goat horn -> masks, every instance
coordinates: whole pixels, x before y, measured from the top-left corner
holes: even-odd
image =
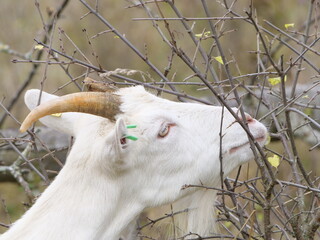
[[[43,117],[52,114],[56,113],[71,112],[79,112],[91,114],[107,118],[113,121],[115,120],[115,115],[121,113],[120,108],[121,101],[119,96],[115,94],[110,93],[98,92],[82,92],[78,93],[75,93],[63,96],[58,98],[41,104],[32,110],[23,122],[20,128],[20,132],[25,132],[34,122]]]

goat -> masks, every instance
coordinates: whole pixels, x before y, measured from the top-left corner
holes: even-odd
[[[59,97],[43,92],[40,105],[36,107],[40,90],[27,90],[25,97],[26,105],[32,110],[22,124],[20,129],[23,133],[38,119],[47,126],[75,137],[75,141],[64,166],[56,178],[37,200],[33,206],[5,233],[0,238],[2,240],[97,240],[101,239],[118,240],[121,233],[144,209],[186,199],[189,195],[197,195],[198,191],[192,188],[182,189],[187,184],[218,185],[220,180],[220,125],[221,123],[223,168],[225,176],[238,166],[253,158],[247,134],[229,111],[222,111],[222,107],[210,106],[193,103],[183,103],[171,101],[157,97],[148,92],[141,86],[120,89],[114,92],[84,92],[71,94]],[[258,144],[263,145],[267,137],[267,131],[264,125],[246,114],[249,129]],[[63,113],[60,117],[50,116],[54,113]],[[128,128],[128,124],[134,124],[137,128]]]

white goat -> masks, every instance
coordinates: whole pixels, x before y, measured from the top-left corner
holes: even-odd
[[[194,184],[215,185],[219,184],[220,165],[219,160],[220,139],[219,134],[222,120],[222,135],[223,170],[226,175],[237,166],[253,158],[246,133],[229,112],[225,111],[222,119],[222,108],[191,103],[179,103],[159,98],[145,91],[142,86],[124,88],[112,93],[93,92],[72,94],[59,97],[42,92],[42,104],[35,108],[40,90],[29,90],[25,96],[25,102],[32,111],[21,126],[21,130],[25,131],[32,123],[40,118],[45,125],[74,136],[75,142],[63,168],[55,179],[36,202],[31,209],[6,232],[0,238],[2,240],[117,240],[122,232],[144,209],[174,202],[191,194],[197,195],[196,189],[181,189],[186,184]],[[247,115],[248,126],[256,141],[261,145],[265,143],[267,132],[265,127],[259,122]],[[50,114],[64,112],[61,117],[54,117]],[[136,128],[127,128],[125,124],[135,124]],[[128,135],[138,137],[135,142]]]

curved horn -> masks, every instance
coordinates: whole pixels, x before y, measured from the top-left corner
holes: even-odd
[[[34,122],[43,117],[52,114],[56,113],[71,112],[78,112],[91,114],[104,117],[109,119],[113,121],[115,116],[120,113],[120,105],[121,103],[120,98],[117,94],[98,92],[80,92],[66,95],[50,101],[41,104],[32,110],[23,122],[20,128],[20,132],[25,132]]]

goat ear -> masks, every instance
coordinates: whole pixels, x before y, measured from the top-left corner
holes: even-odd
[[[74,132],[75,124],[79,118],[80,113],[63,113],[63,114],[55,116],[47,116],[40,119],[41,122],[45,125],[56,130],[67,134],[71,136],[71,135],[75,135],[75,130]],[[40,90],[36,89],[31,89],[26,92],[24,99],[25,103],[30,110],[34,109],[38,104],[39,99],[40,95]],[[41,93],[41,98],[40,103],[47,102],[47,101],[60,97],[44,92]]]
[[[126,138],[127,132],[126,126],[122,118],[118,118],[115,125],[115,132],[113,142],[115,153],[115,162],[121,164],[125,163],[122,161],[124,158],[124,154],[127,152],[126,149],[128,146],[128,139]]]

